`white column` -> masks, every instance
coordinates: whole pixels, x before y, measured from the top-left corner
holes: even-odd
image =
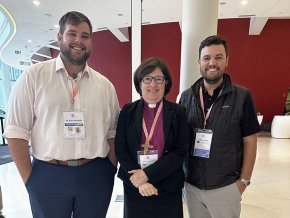
[[[191,86],[200,76],[198,61],[199,57],[198,51],[199,45],[202,40],[208,36],[212,35],[217,34],[218,8],[219,0],[183,0],[182,23],[182,34],[181,57],[180,82],[180,93]]]
[[[134,101],[140,98],[140,95],[136,92],[133,80],[134,73],[137,68],[141,63],[141,35],[142,15],[142,0],[131,0],[131,25],[132,29],[131,34],[132,60],[132,101]]]

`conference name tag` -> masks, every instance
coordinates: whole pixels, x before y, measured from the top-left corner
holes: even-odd
[[[195,156],[206,158],[209,158],[210,154],[211,145],[213,133],[213,131],[208,129],[197,129],[196,131],[196,135],[194,147],[192,155]]]
[[[65,138],[68,138],[81,139],[85,138],[84,116],[83,112],[63,112],[64,120],[64,126]]]
[[[149,166],[158,160],[158,150],[150,150],[145,154],[144,155],[144,151],[137,151],[138,162],[141,168],[142,169],[147,168],[145,167]]]

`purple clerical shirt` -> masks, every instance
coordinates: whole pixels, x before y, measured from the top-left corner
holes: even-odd
[[[158,150],[158,155],[159,159],[163,154],[164,150],[164,141],[163,120],[163,107],[158,118],[151,140],[150,139],[149,144],[153,146],[153,148],[149,148],[149,150]],[[155,108],[150,108],[147,102],[144,101],[144,106],[143,115],[147,129],[149,135],[154,119],[154,118],[157,112],[160,102],[157,103]],[[144,144],[146,139],[143,128],[142,129],[142,139],[141,144]],[[143,150],[143,147],[139,149]]]

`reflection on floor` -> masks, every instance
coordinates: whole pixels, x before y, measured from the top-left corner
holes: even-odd
[[[260,133],[258,140],[258,153],[254,172],[251,184],[243,195],[241,218],[290,218],[290,139],[275,139],[270,137],[270,134],[266,133]],[[32,218],[27,193],[13,162],[8,164],[0,165],[0,183],[2,190],[4,207],[3,212],[6,218]],[[123,210],[123,203],[119,201],[115,202],[117,195],[122,195],[123,191],[121,181],[116,177],[112,200],[108,211],[107,218],[121,218]],[[186,212],[186,206],[185,209],[185,217],[187,217]]]

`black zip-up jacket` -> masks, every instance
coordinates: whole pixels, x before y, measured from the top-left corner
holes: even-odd
[[[243,106],[247,95],[250,94],[248,90],[232,83],[229,75],[224,74],[223,90],[221,94],[215,101],[205,128],[213,130],[213,134],[209,158],[204,158],[193,156],[191,156],[195,139],[195,129],[198,128],[203,129],[204,122],[204,118],[199,99],[199,90],[204,78],[200,78],[193,86],[182,93],[180,100],[180,104],[186,107],[187,118],[190,135],[190,144],[186,160],[184,166],[186,181],[198,188],[208,190],[223,187],[232,184],[240,177],[243,155],[243,141],[241,127],[241,121],[243,114]]]

